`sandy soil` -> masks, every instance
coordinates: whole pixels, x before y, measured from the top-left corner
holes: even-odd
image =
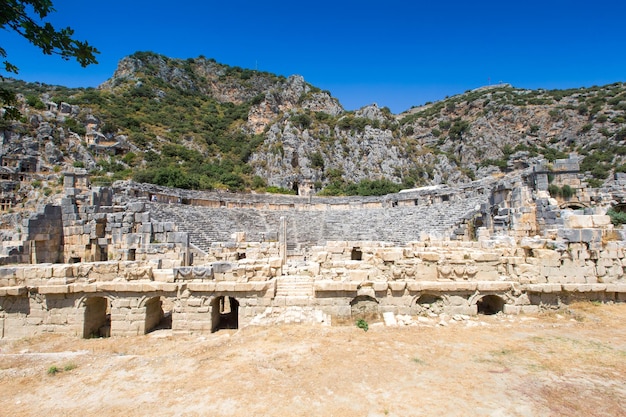
[[[535,316],[481,316],[467,320],[433,319],[412,327],[394,328],[371,322],[367,333],[353,325],[325,327],[302,325],[246,328],[205,335],[174,337],[165,329],[140,337],[83,340],[69,337],[50,335],[14,341],[0,341],[0,416],[9,416],[439,416],[626,416],[626,305],[596,305],[584,302],[562,312]]]

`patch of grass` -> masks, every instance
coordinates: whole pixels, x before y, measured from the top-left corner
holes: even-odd
[[[417,357],[413,357],[415,358],[412,358],[412,362],[413,362],[420,365],[424,365],[426,364],[425,361]]]
[[[64,371],[68,372],[77,368],[78,367],[75,363],[71,362],[70,362],[66,364],[61,368],[55,365],[50,366],[47,371],[47,374],[53,376]]]
[[[63,369],[65,371],[70,371],[77,368],[77,365],[75,363],[71,362],[67,364],[66,364]]]

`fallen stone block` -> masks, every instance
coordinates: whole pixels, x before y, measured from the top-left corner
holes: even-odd
[[[389,326],[394,327],[398,325],[397,321],[393,312],[384,312],[383,315],[384,322],[386,326]]]

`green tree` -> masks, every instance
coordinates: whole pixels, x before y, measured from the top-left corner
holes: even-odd
[[[97,62],[95,56],[99,51],[85,41],[79,41],[73,38],[74,31],[69,27],[58,30],[49,23],[43,21],[49,14],[55,11],[51,0],[0,0],[0,29],[12,30],[23,37],[47,55],[57,55],[66,60],[73,58],[83,67]],[[0,105],[6,110],[5,119],[14,119],[19,117],[19,113],[15,107],[16,101],[15,93],[0,85]],[[9,61],[3,60],[4,72],[18,74],[19,69]],[[0,57],[7,58],[7,51],[0,45]]]

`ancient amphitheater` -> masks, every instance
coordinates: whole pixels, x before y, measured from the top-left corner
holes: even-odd
[[[132,183],[117,183],[111,188],[91,187],[84,172],[65,173],[65,196],[59,205],[47,205],[24,222],[19,239],[3,243],[0,273],[0,338],[16,338],[49,332],[69,334],[79,337],[136,335],[167,326],[177,335],[259,324],[303,322],[328,324],[335,320],[377,317],[389,322],[407,322],[422,314],[519,314],[554,308],[578,299],[618,302],[626,300],[624,269],[625,232],[612,225],[606,209],[620,210],[625,198],[623,181],[616,179],[613,187],[586,189],[575,160],[557,160],[551,167],[541,164],[511,175],[477,181],[458,188],[440,186],[409,190],[382,197],[331,197],[242,194],[177,190]],[[565,201],[551,198],[547,192],[549,180],[558,186],[569,185],[577,193]]]

